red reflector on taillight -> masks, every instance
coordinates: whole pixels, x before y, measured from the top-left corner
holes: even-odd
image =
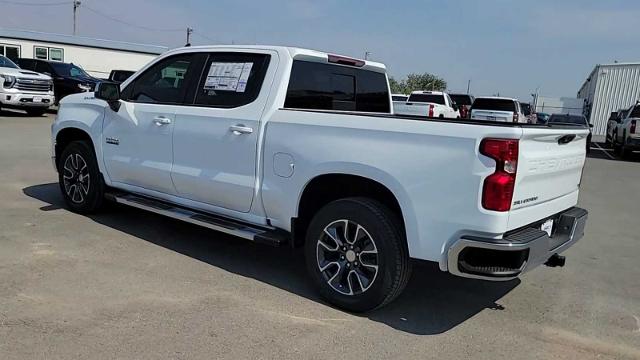
[[[511,207],[516,178],[519,144],[518,140],[510,139],[484,139],[480,145],[480,153],[495,160],[496,164],[496,171],[485,179],[483,188],[482,201],[483,208],[495,211],[509,211]]]
[[[428,116],[430,117],[434,117],[434,106],[435,105],[431,104],[429,106]]]
[[[631,120],[630,129],[630,133],[635,134],[636,128],[636,120]]]
[[[485,179],[483,193],[482,204],[485,209],[497,211],[510,211],[515,181],[515,176],[501,172],[496,172]]]

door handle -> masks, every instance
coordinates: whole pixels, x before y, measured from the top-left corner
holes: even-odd
[[[232,134],[238,135],[245,134],[249,134],[253,133],[253,129],[249,127],[247,127],[242,124],[237,124],[239,125],[234,125],[230,127],[230,130],[234,133]]]
[[[168,118],[163,116],[156,116],[153,121],[157,126],[161,126],[171,124],[171,119]]]

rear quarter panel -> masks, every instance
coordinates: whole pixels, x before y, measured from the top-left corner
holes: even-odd
[[[449,244],[465,234],[480,234],[496,237],[506,231],[508,214],[480,211],[479,195],[484,178],[494,170],[494,161],[478,154],[478,145],[483,137],[520,138],[522,128],[472,125],[459,123],[411,120],[316,112],[277,110],[266,124],[262,187],[262,198],[265,210],[273,225],[290,231],[291,218],[297,216],[298,203],[306,185],[317,176],[334,173],[363,176],[383,184],[394,194],[402,209],[411,257],[441,262]],[[276,175],[274,159],[275,154],[287,154],[295,164],[293,175],[287,178]]]

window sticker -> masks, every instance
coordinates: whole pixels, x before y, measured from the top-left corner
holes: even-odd
[[[252,62],[242,63],[231,63],[213,62],[210,67],[204,86],[204,90],[208,90],[210,94],[211,90],[220,91],[245,92],[247,83],[253,64]]]

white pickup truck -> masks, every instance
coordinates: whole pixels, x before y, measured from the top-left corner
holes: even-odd
[[[394,102],[394,114],[399,115],[422,116],[427,116],[433,118],[460,118],[460,114],[456,104],[453,101],[447,93],[436,91],[413,91],[405,103]]]
[[[0,108],[7,108],[25,110],[29,116],[42,116],[45,112],[54,102],[53,82],[50,76],[26,70],[21,69],[9,59],[0,54]]]
[[[160,56],[121,85],[102,83],[94,94],[75,94],[64,98],[52,127],[53,163],[59,175],[60,188],[70,210],[80,213],[96,212],[107,199],[269,245],[303,246],[310,277],[326,300],[349,311],[367,311],[387,304],[401,293],[410,276],[411,258],[438,262],[440,270],[464,277],[491,280],[509,280],[543,263],[562,266],[563,258],[558,255],[582,237],[588,212],[576,207],[585,155],[587,129],[465,120],[444,120],[392,115],[388,80],[382,64],[296,48],[261,46],[211,46],[176,49]]]

